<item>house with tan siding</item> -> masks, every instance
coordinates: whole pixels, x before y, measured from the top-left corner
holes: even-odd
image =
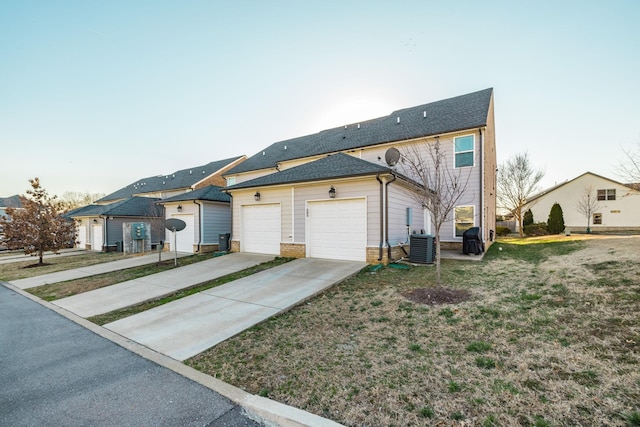
[[[454,173],[466,177],[467,188],[442,229],[440,238],[444,247],[462,248],[462,232],[471,227],[479,227],[486,246],[490,245],[495,224],[496,153],[493,99],[493,88],[477,92],[396,111],[387,116],[351,124],[272,144],[224,174],[227,181],[226,191],[232,196],[232,221],[231,250],[236,251],[265,253],[284,256],[313,257],[384,263],[406,256],[411,234],[432,234],[432,216],[412,195],[419,189],[403,167],[402,156],[395,162],[389,162],[388,154],[395,149],[404,154],[413,146],[424,151],[438,140],[449,162],[447,166]]]

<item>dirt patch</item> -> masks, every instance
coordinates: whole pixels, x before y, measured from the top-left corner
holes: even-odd
[[[456,304],[467,301],[471,298],[471,294],[464,290],[447,288],[445,287],[431,287],[427,288],[418,288],[404,295],[411,301],[421,304],[430,305],[452,304]]]
[[[36,264],[31,264],[24,267],[23,268],[27,269],[32,268],[43,267],[48,266],[53,264],[47,263],[38,264],[40,263],[34,263]]]

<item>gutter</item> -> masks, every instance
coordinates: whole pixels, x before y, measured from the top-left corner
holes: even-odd
[[[198,226],[199,230],[199,233],[197,247],[197,253],[200,253],[201,246],[202,240],[202,234],[203,230],[202,223],[203,223],[202,218],[202,205],[200,204],[195,200],[192,202],[198,206],[199,222]]]
[[[398,178],[392,173],[393,180],[385,182],[385,204],[384,202],[385,208],[385,235],[387,247],[388,262],[392,261],[391,260],[391,246],[388,239],[388,234],[389,236],[388,230],[389,226],[388,215],[388,188],[389,184],[393,183]]]
[[[384,237],[383,231],[384,229],[384,224],[383,220],[384,216],[383,189],[383,183],[380,178],[380,174],[376,175],[376,179],[380,184],[380,235],[379,250],[379,254],[378,261],[382,260]]]

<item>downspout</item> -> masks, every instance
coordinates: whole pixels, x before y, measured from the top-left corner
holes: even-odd
[[[481,179],[480,204],[480,222],[482,229],[482,239],[484,243],[486,233],[488,232],[485,222],[486,221],[485,208],[483,202],[483,198],[485,190],[485,167],[483,159],[484,159],[484,149],[482,128],[479,128],[479,140],[480,148],[479,152],[481,169],[480,170],[481,175]]]
[[[383,190],[383,183],[381,179],[380,180],[380,174],[376,175],[376,179],[380,184],[380,235],[379,250],[379,254],[378,261],[382,260],[384,237],[384,213]]]
[[[391,246],[388,239],[389,234],[388,230],[389,226],[388,215],[388,186],[398,178],[392,174],[393,179],[385,182],[385,235],[387,247],[388,254],[388,261],[391,262]]]
[[[202,205],[200,204],[195,200],[192,202],[198,206],[198,218],[199,222],[198,225],[199,233],[197,247],[197,252],[195,253],[200,253],[202,238],[203,230],[202,209]]]

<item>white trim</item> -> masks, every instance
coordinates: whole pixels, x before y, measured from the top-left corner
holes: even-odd
[[[476,137],[475,132],[471,134],[467,134],[456,136],[452,138],[453,165],[454,169],[459,169],[471,167],[476,167]],[[456,154],[458,154],[456,151],[456,139],[461,138],[467,137],[470,136],[473,138],[473,151],[463,151],[459,153],[462,154],[470,152],[474,153],[473,154],[472,159],[473,160],[473,164],[469,166],[464,166],[456,167]]]
[[[456,216],[456,209],[459,208],[466,208],[471,207],[473,210],[472,219],[473,217],[473,223],[471,227],[477,226],[476,225],[476,206],[474,205],[458,205],[454,207],[453,214],[453,237],[454,239],[458,239],[462,237],[463,236],[457,236],[456,233],[456,223],[457,225]]]

